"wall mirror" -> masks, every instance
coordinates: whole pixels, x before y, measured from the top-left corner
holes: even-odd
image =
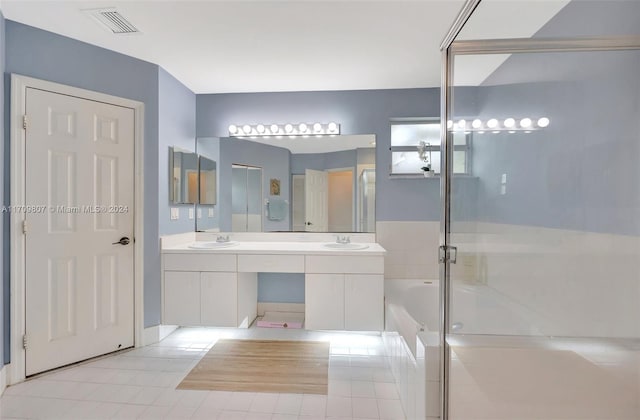
[[[199,157],[200,177],[200,199],[196,206],[195,231],[219,231],[219,214],[217,202],[221,199],[218,197],[219,191],[219,143],[218,139],[198,139],[196,142],[196,151]]]
[[[218,201],[205,211],[202,203],[198,208],[197,231],[244,231],[375,232],[375,135],[340,135],[335,136],[282,138],[197,138],[197,153],[217,162]]]
[[[169,147],[169,175],[170,173],[169,198],[170,202],[174,204],[196,204],[199,192],[198,187],[198,157],[196,153],[173,147]]]
[[[217,200],[216,173],[216,162],[206,157],[200,155],[198,156],[199,164],[198,166],[199,170],[199,196],[198,205],[215,205]]]

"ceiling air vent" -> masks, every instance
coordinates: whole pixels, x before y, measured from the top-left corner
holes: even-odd
[[[123,16],[114,8],[103,8],[101,9],[92,9],[84,10],[82,11],[90,16],[113,34],[125,34],[140,33],[140,31]]]

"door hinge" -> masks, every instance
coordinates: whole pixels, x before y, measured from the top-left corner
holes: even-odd
[[[457,247],[453,246],[439,246],[439,262],[442,263],[448,262],[456,265],[457,259]]]
[[[28,229],[27,220],[25,220],[27,219],[23,220],[22,228],[23,230],[23,234],[26,234]]]
[[[28,339],[27,341],[27,336],[25,333],[22,338],[23,349],[27,349]]]
[[[25,114],[22,119],[23,123],[23,129],[26,130],[27,128],[27,115]]]

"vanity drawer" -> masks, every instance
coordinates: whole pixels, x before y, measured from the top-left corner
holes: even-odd
[[[307,273],[343,273],[384,274],[384,257],[380,256],[315,256],[311,255],[306,257],[305,265]]]
[[[180,254],[164,254],[164,270],[177,271],[215,271],[232,272],[236,271],[236,254],[230,254],[196,253],[189,254],[185,252]]]
[[[238,272],[272,272],[295,273],[303,273],[305,270],[305,261],[303,255],[238,255]]]

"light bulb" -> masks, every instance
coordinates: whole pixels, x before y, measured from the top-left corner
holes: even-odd
[[[476,129],[480,128],[482,125],[482,121],[479,119],[474,119],[472,123],[472,127]]]
[[[260,124],[256,126],[256,129],[258,133],[263,134],[265,131],[265,126],[261,124]]]
[[[520,120],[520,126],[523,128],[527,128],[531,127],[532,123],[532,120],[529,118],[524,118]]]
[[[458,121],[458,127],[462,129],[464,129],[466,125],[466,121],[463,119],[462,119]]]
[[[286,124],[284,128],[286,133],[291,133],[293,131],[293,127],[292,124]]]
[[[238,130],[237,126],[233,124],[231,124],[230,126],[229,124],[228,130],[230,134],[236,134]]]
[[[330,122],[328,125],[328,129],[330,133],[336,132],[338,127],[336,123],[334,122]]]
[[[549,118],[545,117],[543,117],[538,119],[537,124],[540,127],[544,128],[548,126],[550,122]]]
[[[279,128],[277,124],[272,124],[270,127],[270,131],[274,134],[278,133],[279,132]]]
[[[487,126],[489,128],[496,128],[498,126],[498,122],[497,119],[490,119],[489,121],[488,119]]]
[[[243,132],[246,134],[250,134],[252,130],[251,126],[249,125],[244,125],[243,128]]]
[[[504,120],[504,125],[506,128],[510,128],[514,127],[515,123],[515,120],[512,118],[508,118]]]
[[[305,133],[307,130],[308,129],[307,124],[303,123],[300,123],[298,126],[299,131],[303,133]]]
[[[314,132],[320,132],[322,129],[322,125],[319,123],[314,123],[313,128]]]
[[[453,127],[453,122],[452,120],[448,120],[447,123],[447,128],[450,129]]]

